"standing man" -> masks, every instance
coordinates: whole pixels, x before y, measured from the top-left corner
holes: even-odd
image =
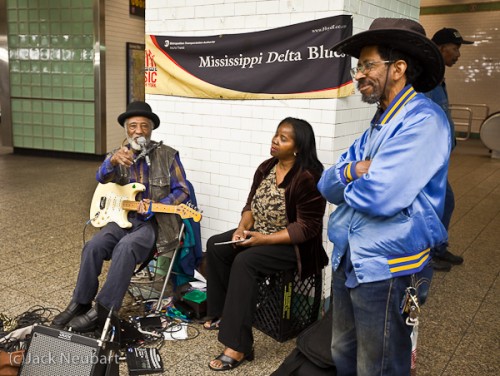
[[[180,228],[177,216],[173,214],[151,213],[150,209],[153,202],[175,205],[185,202],[189,197],[189,191],[184,170],[177,151],[170,147],[151,140],[152,131],[159,126],[160,120],[147,103],[137,101],[128,105],[127,111],[118,116],[118,121],[125,130],[126,144],[109,154],[96,173],[96,178],[99,183],[116,183],[120,185],[136,182],[146,185],[146,190],[141,194],[138,212],[128,212],[128,219],[132,224],[132,228],[122,228],[113,222],[108,223],[89,241],[84,245],[78,278],[71,302],[65,310],[54,318],[52,325],[61,328],[67,326],[78,332],[92,331],[97,325],[97,311],[92,305],[94,299],[108,309],[119,310],[137,264],[144,262],[155,245],[159,251],[169,251],[177,246]],[[105,260],[112,260],[106,280],[98,294],[98,278]]]
[[[465,41],[457,30],[452,28],[443,28],[434,34],[432,41],[437,44],[444,61],[445,66],[451,67],[457,62],[460,55],[460,48],[462,44],[472,44],[475,42]],[[463,263],[463,257],[452,254],[448,249],[448,244],[447,242],[437,247],[433,248],[431,252],[432,258],[431,264],[434,270],[450,272],[452,265],[459,265]],[[425,94],[439,105],[445,112],[448,118],[450,129],[450,134],[452,146],[452,151],[456,144],[454,125],[449,108],[449,102],[444,78],[441,83],[432,90]],[[447,184],[444,213],[442,221],[447,231],[448,231],[451,218],[455,205],[454,194],[448,180]]]
[[[379,18],[374,20],[369,29],[339,42],[332,50],[358,58],[358,65],[350,71],[364,102],[377,105],[377,110],[368,130],[350,146],[332,167],[324,172],[318,184],[319,190],[327,200],[337,206],[328,222],[328,235],[334,246],[332,258],[332,294],[333,298],[332,355],[339,376],[410,375],[411,355],[411,334],[419,306],[423,301],[433,270],[427,266],[431,248],[447,240],[447,233],[440,219],[443,213],[449,154],[451,149],[448,123],[445,115],[438,106],[419,92],[427,92],[441,82],[444,72],[442,57],[436,45],[425,36],[425,31],[419,23],[408,19]]]

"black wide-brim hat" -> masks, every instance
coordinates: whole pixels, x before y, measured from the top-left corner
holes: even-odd
[[[425,92],[429,91],[442,81],[445,69],[442,56],[436,44],[426,37],[425,29],[417,22],[409,19],[395,18],[378,18],[373,21],[368,30],[357,34],[347,38],[333,46],[331,49],[338,52],[347,54],[359,59],[362,48],[369,46],[379,46],[383,45],[406,54],[412,57],[418,61],[423,69],[423,71],[416,79],[413,85],[416,91]]]
[[[146,102],[138,101],[134,101],[129,104],[126,111],[117,117],[118,121],[123,128],[126,119],[136,116],[142,116],[147,118],[153,121],[155,130],[160,124],[160,120],[158,116],[154,113],[152,111],[151,107]]]

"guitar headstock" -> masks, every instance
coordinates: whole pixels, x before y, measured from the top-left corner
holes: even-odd
[[[176,214],[177,214],[183,219],[192,219],[196,222],[197,222],[201,221],[202,217],[202,215],[200,211],[196,207],[189,205],[183,204],[181,204],[176,207]]]

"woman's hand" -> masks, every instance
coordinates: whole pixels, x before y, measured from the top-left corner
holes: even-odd
[[[244,229],[240,228],[237,228],[233,234],[232,239],[232,241],[239,240],[247,238],[246,237],[244,233],[245,232]]]
[[[239,243],[236,243],[235,246],[244,247],[258,246],[262,245],[279,244],[291,244],[291,240],[287,229],[283,229],[275,233],[269,234],[263,234],[259,232],[255,231],[249,231],[247,230],[243,231],[243,237],[239,237],[238,239],[247,239]],[[233,234],[233,240],[237,240],[234,236]]]
[[[256,231],[243,231],[243,237],[239,238],[241,239],[247,239],[240,243],[236,243],[235,245],[241,247],[248,247],[269,244],[267,240],[267,238],[271,235],[266,235],[258,232]]]

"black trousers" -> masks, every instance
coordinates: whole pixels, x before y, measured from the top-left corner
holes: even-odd
[[[293,245],[272,245],[243,248],[235,248],[231,245],[214,245],[214,243],[231,240],[235,229],[213,236],[207,242],[207,312],[210,317],[222,317],[218,338],[220,342],[234,350],[247,354],[252,350],[253,344],[252,327],[256,306],[258,279],[259,274],[273,274],[280,271],[295,269],[297,265],[296,254]]]

